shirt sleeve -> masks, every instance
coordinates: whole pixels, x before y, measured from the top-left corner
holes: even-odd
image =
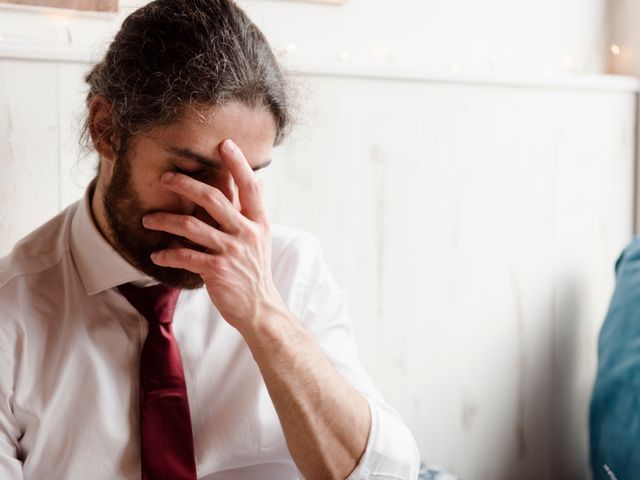
[[[337,284],[323,258],[319,242],[314,237],[305,235],[305,241],[300,245],[297,253],[305,268],[300,269],[298,278],[301,284],[312,288],[303,310],[302,323],[317,341],[319,346],[336,369],[348,383],[362,394],[368,402],[371,414],[371,427],[365,451],[354,471],[349,475],[348,480],[373,479],[392,479],[413,480],[418,477],[420,460],[418,449],[413,436],[397,412],[386,403],[363,368],[358,358],[358,351],[352,336],[351,323],[347,313],[347,299],[345,293]]]
[[[0,324],[0,478],[11,480],[23,479],[22,461],[18,459],[19,446],[18,439],[21,434],[12,409],[14,369],[15,359],[12,354],[14,350],[11,336]],[[2,310],[0,305],[0,322],[6,322]]]

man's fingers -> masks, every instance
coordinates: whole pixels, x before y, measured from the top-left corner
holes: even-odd
[[[252,220],[262,223],[266,221],[266,214],[262,197],[262,184],[260,179],[258,178],[240,149],[231,139],[227,139],[221,145],[220,149],[222,158],[230,172],[238,188],[238,193],[243,215]]]
[[[213,219],[217,221],[225,232],[232,233],[236,233],[239,229],[240,215],[225,196],[219,189],[198,181],[186,175],[170,172],[166,172],[161,178],[162,182],[166,187],[190,200],[194,203],[202,207]]]
[[[184,215],[165,212],[157,212],[148,214],[143,217],[143,225],[148,229],[170,233],[187,239],[196,244],[206,248],[211,251],[219,252],[224,251],[225,233],[216,229],[197,218],[189,215]]]
[[[160,266],[183,269],[202,275],[210,271],[214,264],[216,256],[190,249],[184,248],[179,248],[175,249],[168,249],[162,250],[152,253],[151,258],[154,263]]]

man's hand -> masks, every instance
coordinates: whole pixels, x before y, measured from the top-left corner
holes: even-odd
[[[225,319],[244,335],[257,330],[260,321],[276,311],[282,312],[286,308],[273,283],[271,271],[271,243],[268,221],[262,199],[262,186],[240,149],[230,140],[225,140],[220,147],[221,156],[237,187],[241,208],[240,212],[220,190],[182,174],[166,172],[161,180],[167,188],[200,206],[220,225],[220,230],[192,216],[161,212],[146,215],[142,221],[146,228],[167,232],[187,239],[207,249],[203,252],[187,248],[164,249],[153,253],[151,257],[154,263],[161,266],[185,269],[198,274],[202,277],[211,299]]]
[[[220,224],[219,230],[192,216],[159,212],[145,216],[144,226],[178,235],[206,248],[205,252],[184,248],[160,250],[151,255],[157,265],[185,269],[200,274],[214,303],[222,315],[244,338],[259,368],[281,423],[289,451],[304,477],[310,479],[345,479],[358,463],[365,449],[371,423],[371,418],[367,400],[341,377],[321,350],[314,339],[289,312],[274,285],[271,273],[271,243],[268,224],[261,197],[261,185],[242,153],[227,139],[219,151],[237,186],[241,211],[218,189],[181,174],[163,174],[162,181],[168,188],[204,208],[212,218]]]

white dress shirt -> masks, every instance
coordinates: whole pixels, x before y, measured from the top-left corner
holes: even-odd
[[[154,282],[121,257],[97,230],[90,212],[90,188],[82,201],[75,203],[18,243],[10,255],[0,260],[0,479],[140,479],[138,399],[140,350],[147,334],[147,322],[114,287],[127,282],[142,284]],[[173,330],[181,352],[192,419],[197,470],[199,479],[240,480],[289,480],[301,477],[288,451],[278,417],[254,359],[240,334],[221,317],[204,288],[181,291],[174,315]],[[272,272],[276,287],[292,313],[308,329],[339,374],[368,400],[373,420],[364,456],[348,479],[416,479],[420,458],[414,439],[402,420],[384,401],[357,360],[357,350],[351,336],[345,297],[325,265],[318,242],[308,233],[275,224],[271,227],[273,249]]]

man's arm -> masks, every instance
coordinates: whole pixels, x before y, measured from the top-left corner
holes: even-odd
[[[365,450],[370,429],[371,419],[367,400],[344,380],[329,362],[312,337],[289,312],[275,306],[269,311],[265,311],[264,322],[257,328],[242,333],[259,367],[281,423],[289,451],[304,477],[308,479],[344,479],[354,470]]]
[[[161,181],[170,190],[201,206],[220,226],[215,228],[190,216],[159,212],[146,215],[143,220],[145,227],[182,236],[206,248],[203,252],[185,248],[167,249],[152,253],[152,261],[161,266],[186,269],[201,275],[211,299],[224,319],[243,335],[260,369],[281,422],[287,443],[295,463],[306,478],[345,478],[358,465],[355,475],[369,479],[368,467],[358,464],[364,453],[371,465],[387,478],[411,478],[406,476],[396,476],[397,472],[417,472],[415,443],[402,423],[392,415],[376,415],[375,403],[369,402],[338,373],[314,339],[289,312],[273,282],[271,267],[271,247],[270,228],[262,202],[261,185],[237,146],[228,140],[221,144],[221,155],[238,188],[238,198],[226,198],[220,190],[184,175],[164,173]],[[412,450],[394,458],[395,450],[388,446],[397,439],[389,431],[402,432],[397,443],[401,447],[408,446]],[[371,426],[378,426],[382,436],[368,437]],[[394,439],[380,451],[384,434]],[[371,419],[386,419],[380,425]],[[320,298],[317,305],[326,303]]]
[[[401,418],[384,400],[363,368],[358,357],[358,349],[353,339],[351,323],[347,308],[347,296],[335,280],[323,256],[320,242],[311,235],[299,231],[295,240],[279,253],[277,262],[274,266],[274,273],[287,283],[281,284],[287,305],[291,306],[302,326],[342,380],[365,398],[369,405],[371,419],[366,449],[356,468],[349,476],[349,480],[394,479],[417,479],[420,460],[418,450],[413,436]],[[295,285],[291,291],[287,285]]]

